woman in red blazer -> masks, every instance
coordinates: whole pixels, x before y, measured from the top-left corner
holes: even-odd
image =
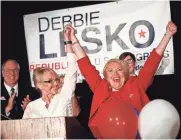
[[[94,96],[93,97],[91,109],[89,121],[89,126],[95,137],[100,138],[99,132],[97,128],[97,112],[106,99],[111,98],[116,98],[120,100],[120,102],[123,101],[129,102],[132,105],[140,112],[144,105],[149,102],[148,97],[144,94],[155,73],[158,67],[163,55],[165,49],[171,37],[177,32],[177,27],[171,21],[167,23],[166,32],[158,46],[151,52],[150,56],[145,63],[144,67],[141,70],[136,80],[129,80],[129,71],[127,63],[125,61],[117,59],[112,59],[108,61],[104,68],[103,72],[104,78],[102,79],[99,73],[91,63],[87,55],[82,48],[75,35],[75,32],[73,28],[70,24],[65,27],[64,32],[64,38],[68,38],[67,42],[72,43],[72,47],[76,55],[78,60],[77,60],[79,68],[93,92]]]

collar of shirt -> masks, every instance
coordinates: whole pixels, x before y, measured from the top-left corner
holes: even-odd
[[[44,99],[41,98],[40,103],[44,105],[46,105],[46,102],[42,100]]]
[[[5,82],[4,84],[6,89],[7,89],[9,96],[11,96],[11,88],[14,88],[15,89],[16,97],[18,97],[18,83],[13,87],[8,86]]]

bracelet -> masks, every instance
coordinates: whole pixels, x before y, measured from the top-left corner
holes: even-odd
[[[165,32],[164,36],[170,39],[172,37],[166,33]]]
[[[72,46],[76,44],[77,43],[79,43],[78,39],[76,42],[72,43]]]
[[[80,42],[78,40],[73,43],[72,44],[72,48],[75,53],[75,46],[74,45]]]
[[[72,44],[72,41],[64,41],[64,45],[71,44]]]

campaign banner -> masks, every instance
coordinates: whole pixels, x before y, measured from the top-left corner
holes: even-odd
[[[44,12],[24,15],[24,23],[26,42],[28,57],[30,74],[32,79],[33,70],[38,67],[48,67],[53,69],[59,74],[65,74],[68,66],[67,62],[63,36],[63,30],[66,24],[71,23],[76,30],[76,35],[82,47],[88,55],[92,63],[100,73],[102,77],[102,71],[105,64],[110,58],[118,58],[121,53],[126,52],[132,52],[136,57],[137,63],[136,70],[138,74],[149,56],[151,51],[158,45],[166,31],[166,24],[171,20],[170,5],[169,1],[119,1],[117,2],[110,2],[106,3],[80,7],[65,9]],[[174,72],[173,43],[172,38],[164,52],[164,56],[157,72],[158,75],[171,74],[175,73]],[[79,71],[78,76],[78,82],[81,82],[83,77]]]

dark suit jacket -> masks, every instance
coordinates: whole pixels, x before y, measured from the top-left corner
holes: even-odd
[[[23,84],[18,83],[18,95],[17,100],[18,110],[17,112],[13,106],[13,108],[10,112],[9,118],[14,119],[21,119],[23,115],[24,112],[21,106],[22,102],[27,95],[30,95],[30,99],[33,100],[37,99],[38,97],[39,99],[39,96],[32,87],[28,86],[26,86],[26,84],[21,85]],[[7,107],[8,101],[10,97],[7,90],[6,89],[4,85],[4,81],[2,81],[1,84],[1,98],[5,98],[5,100],[1,100],[1,114],[5,115],[6,117],[5,109],[6,105]],[[6,118],[1,115],[1,120],[7,120],[7,118]]]

